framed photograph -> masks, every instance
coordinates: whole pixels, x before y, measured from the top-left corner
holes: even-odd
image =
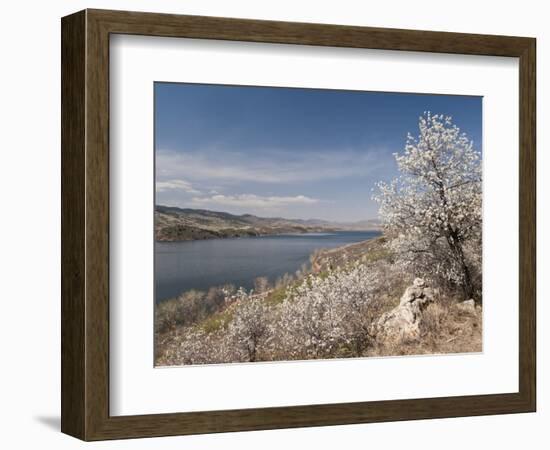
[[[535,38],[528,38],[98,10],[87,10],[62,18],[62,431],[84,441],[527,412],[536,411]]]

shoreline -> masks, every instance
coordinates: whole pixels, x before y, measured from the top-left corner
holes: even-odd
[[[332,235],[338,233],[361,233],[376,232],[383,233],[381,229],[349,230],[350,229],[325,229],[327,230],[296,232],[261,233],[257,234],[247,234],[219,236],[215,236],[191,239],[159,239],[155,238],[155,243],[170,243],[193,242],[235,239],[250,239],[277,236],[294,236],[315,235],[319,236],[328,235]],[[353,245],[357,243],[345,244],[348,245]]]

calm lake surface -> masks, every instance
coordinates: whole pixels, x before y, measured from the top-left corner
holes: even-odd
[[[314,233],[294,235],[285,235],[175,242],[157,242],[155,249],[155,267],[156,301],[160,301],[174,297],[185,291],[192,289],[206,290],[210,287],[223,285],[229,283],[248,289],[252,288],[254,279],[264,275],[272,282],[286,273],[293,273],[305,263],[309,264],[309,256],[318,249],[339,247],[351,243],[364,241],[380,235],[378,231],[343,231],[330,233]]]

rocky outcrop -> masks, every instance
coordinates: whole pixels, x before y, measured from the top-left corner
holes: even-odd
[[[405,340],[418,338],[420,334],[420,326],[422,319],[422,314],[426,307],[435,300],[435,290],[427,286],[424,280],[420,278],[416,278],[411,286],[407,287],[400,300],[399,305],[392,310],[382,315],[377,322],[376,327],[376,333],[378,337],[387,340]]]

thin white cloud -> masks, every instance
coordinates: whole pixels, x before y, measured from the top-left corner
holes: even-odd
[[[164,192],[174,190],[181,191],[192,194],[200,194],[199,190],[194,189],[191,183],[187,181],[179,179],[173,179],[175,180],[157,181],[156,184],[156,192]]]
[[[206,197],[195,197],[191,199],[192,205],[204,207],[212,207],[210,206],[223,207],[251,208],[260,209],[276,209],[296,205],[310,205],[318,203],[318,199],[313,198],[302,195],[292,196],[259,196],[254,194],[224,195],[219,194]]]
[[[156,155],[157,173],[164,178],[181,178],[204,181],[237,182],[254,182],[278,184],[347,178],[354,176],[367,176],[376,174],[386,170],[387,158],[380,158],[380,152],[373,150],[366,152],[345,150],[330,152],[309,153],[305,152],[292,154],[272,151],[264,151],[257,154],[246,154],[228,151],[178,152],[163,150],[158,150]]]

